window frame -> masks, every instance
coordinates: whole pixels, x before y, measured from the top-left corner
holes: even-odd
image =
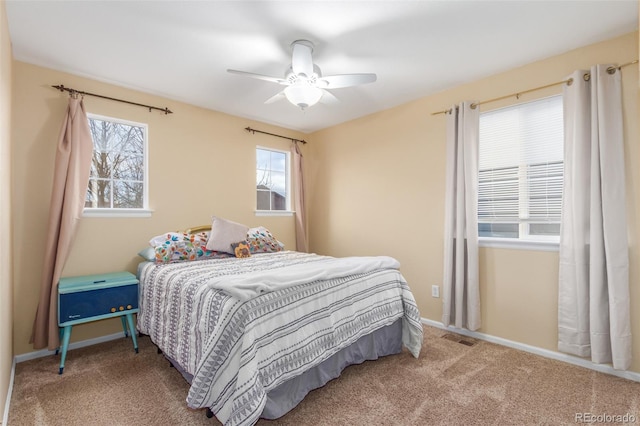
[[[543,251],[559,251],[560,235],[541,235],[529,234],[530,223],[522,221],[517,222],[519,237],[515,238],[488,236],[478,236],[479,247],[515,249]],[[524,104],[531,103],[554,97],[562,99],[563,95],[560,92],[549,96],[535,99],[490,110],[484,112],[494,112],[501,109],[514,108]],[[519,194],[521,195],[524,187],[526,193],[528,188],[526,180],[523,181],[522,175],[526,176],[527,164],[522,164],[518,166],[518,186],[520,187]],[[488,222],[483,222],[478,219],[478,224]],[[480,177],[478,175],[478,185]],[[506,223],[514,223],[512,222],[503,222]]]
[[[254,162],[254,170],[257,178],[258,167],[257,162],[258,150],[280,153],[285,155],[285,210],[266,210],[258,209],[257,200],[258,191],[257,182],[254,185],[254,192],[255,212],[256,216],[290,216],[295,213],[292,209],[292,201],[291,162],[291,153],[290,151],[258,145],[256,145],[254,153],[255,153]]]
[[[125,208],[83,207],[83,217],[99,217],[103,218],[110,217],[150,217],[153,211],[149,208],[149,163],[148,159],[149,143],[149,127],[147,123],[134,122],[134,121],[92,113],[87,113],[88,121],[92,119],[143,128],[144,137],[143,140],[143,208]]]

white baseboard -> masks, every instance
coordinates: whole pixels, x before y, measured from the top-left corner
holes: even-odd
[[[443,323],[431,320],[425,318],[421,318],[422,323],[437,328],[450,331],[455,333],[501,345],[552,359],[587,368],[593,370],[638,382],[640,382],[640,373],[628,371],[615,370],[610,365],[595,364],[585,359],[525,344],[486,334],[453,327],[445,327]],[[12,365],[9,387],[2,421],[1,425],[7,425],[11,398],[15,374],[16,363],[22,362],[55,354],[55,351],[41,350],[15,356]],[[108,335],[69,344],[69,350],[80,348],[118,339],[123,337],[123,332]]]
[[[486,334],[453,327],[449,326],[445,327],[443,323],[431,320],[425,318],[421,318],[422,323],[431,326],[459,334],[493,343],[556,360],[583,367],[593,370],[638,382],[640,382],[640,373],[630,371],[616,370],[612,366],[604,364],[596,364],[586,359],[525,344]]]
[[[11,399],[14,381],[16,364],[15,356],[12,363],[9,385],[8,387],[4,410],[1,425],[8,425],[9,410],[10,406]]]
[[[123,332],[113,334],[85,340],[72,343],[69,344],[68,350],[71,350],[101,343],[118,339],[124,337]],[[47,349],[14,356],[14,360],[18,363],[47,356],[55,354],[55,351],[45,350]]]

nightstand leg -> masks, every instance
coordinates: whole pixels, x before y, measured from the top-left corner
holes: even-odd
[[[63,371],[65,363],[67,351],[68,349],[72,326],[65,326],[63,331],[62,346],[61,360],[60,363],[59,374],[63,374]]]
[[[125,338],[128,337],[128,332],[127,325],[126,321],[125,316],[121,316],[122,327],[123,327]],[[133,330],[131,330],[131,333],[133,333]]]
[[[63,327],[59,327],[59,341],[62,342],[63,336],[63,332],[64,328]],[[55,355],[57,355],[59,354],[60,346],[60,342],[59,345],[56,349],[55,351]]]
[[[133,315],[134,314],[130,313],[125,315],[129,326],[129,330],[131,335],[135,351],[137,353],[139,352],[138,347],[138,345],[135,331],[135,327],[133,319]]]

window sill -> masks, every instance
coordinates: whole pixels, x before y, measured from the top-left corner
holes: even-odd
[[[152,216],[153,210],[145,209],[119,209],[97,208],[93,208],[89,209],[84,209],[83,212],[82,217],[98,217],[102,218],[111,217],[131,217],[144,218]]]
[[[256,216],[293,216],[295,213],[295,211],[285,210],[272,210],[274,211],[266,210],[256,210],[255,213]]]
[[[559,242],[557,241],[524,240],[503,238],[479,237],[479,247],[498,248],[541,251],[559,251]]]

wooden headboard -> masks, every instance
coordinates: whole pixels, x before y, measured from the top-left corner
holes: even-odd
[[[190,228],[187,229],[182,232],[193,234],[208,231],[212,230],[211,229],[211,224],[207,225],[203,225]]]

